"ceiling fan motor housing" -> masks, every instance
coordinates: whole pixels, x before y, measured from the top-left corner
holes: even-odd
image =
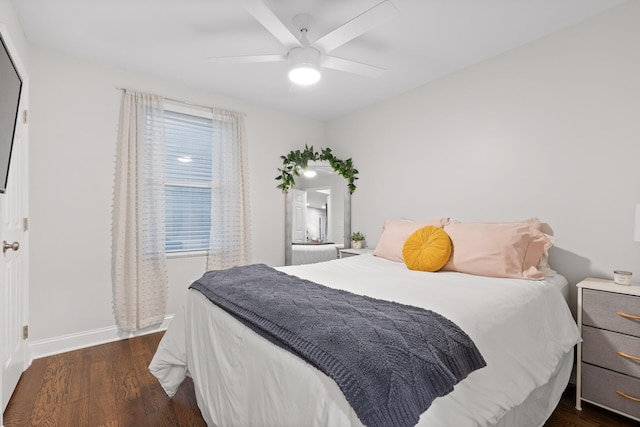
[[[316,68],[320,66],[320,60],[321,56],[320,51],[312,47],[307,46],[305,47],[295,47],[290,50],[288,54],[289,59],[292,67],[297,67],[307,65]]]

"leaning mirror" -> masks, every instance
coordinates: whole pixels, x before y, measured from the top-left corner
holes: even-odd
[[[333,156],[330,149],[324,149],[321,154],[314,152],[312,147],[305,147],[305,152],[293,151],[287,156],[282,156],[285,165],[278,171],[282,174],[275,179],[281,180],[279,187],[286,193],[285,202],[285,265],[306,264],[336,259],[341,248],[350,248],[351,224],[351,193],[356,189],[354,184],[358,172],[353,166],[351,159],[344,161],[338,159]]]

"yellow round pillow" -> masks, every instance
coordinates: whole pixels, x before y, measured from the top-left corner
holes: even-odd
[[[404,243],[402,253],[404,261],[408,268],[412,270],[434,272],[440,270],[448,261],[452,253],[452,243],[450,238],[446,232],[441,228],[433,226],[426,226],[415,231]]]

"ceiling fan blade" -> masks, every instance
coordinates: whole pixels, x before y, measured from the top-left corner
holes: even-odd
[[[334,49],[365,33],[367,31],[376,26],[381,24],[398,12],[396,8],[390,1],[385,0],[373,7],[317,40],[313,45],[320,48],[325,52],[329,52]]]
[[[331,56],[327,56],[323,56],[322,66],[328,68],[369,77],[375,78],[379,77],[386,72],[386,69],[353,61]]]
[[[262,0],[242,0],[242,4],[245,9],[283,44],[287,47],[302,46],[299,40],[266,5]]]
[[[276,54],[271,55],[254,55],[238,56],[218,57],[214,57],[208,58],[208,61],[218,64],[242,64],[249,63],[272,62],[283,61],[287,59],[287,55]]]

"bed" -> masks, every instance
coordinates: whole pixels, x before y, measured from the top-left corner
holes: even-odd
[[[568,287],[566,279],[560,275],[551,273],[539,280],[487,277],[451,271],[433,273],[408,270],[404,264],[369,254],[315,264],[283,267],[278,270],[333,288],[433,310],[454,322],[473,340],[486,361],[486,367],[473,372],[455,386],[452,392],[435,400],[419,419],[418,426],[541,426],[554,410],[568,382],[573,364],[573,347],[579,340],[579,334],[566,302]],[[208,426],[362,426],[361,422],[334,381],[306,362],[255,333],[195,290],[189,290],[184,308],[175,315],[154,356],[150,369],[170,397],[188,374],[193,378],[198,404]]]
[[[292,243],[292,265],[310,264],[337,259],[338,253],[338,249],[343,246],[332,243]]]

